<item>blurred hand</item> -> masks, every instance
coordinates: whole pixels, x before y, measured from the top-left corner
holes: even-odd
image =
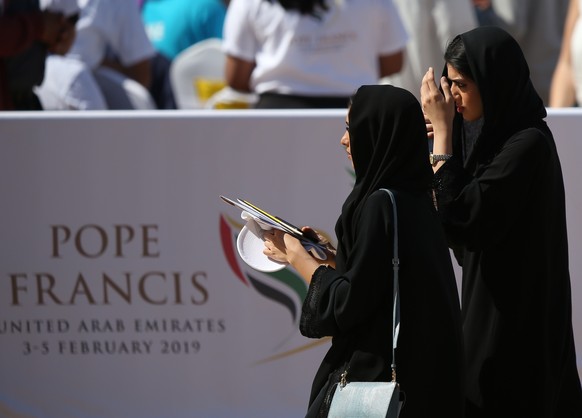
[[[49,11],[43,11],[42,14],[42,30],[40,38],[40,41],[46,44],[51,47],[56,44],[62,32],[65,28],[65,23],[66,19],[61,13],[57,13]]]
[[[486,10],[490,8],[491,8],[491,0],[473,0],[473,2],[474,6],[478,8],[480,10]]]
[[[69,20],[65,20],[60,35],[55,43],[49,46],[49,52],[60,55],[65,55],[69,51],[72,46],[76,36],[76,28],[75,23]]]

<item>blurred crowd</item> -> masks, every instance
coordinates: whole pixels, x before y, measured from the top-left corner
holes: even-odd
[[[275,108],[343,108],[356,88],[364,84],[387,83],[406,88],[418,97],[422,76],[430,65],[439,71],[444,65],[443,53],[448,42],[456,35],[480,25],[500,25],[519,41],[528,62],[534,86],[548,107],[578,106],[582,99],[582,25],[579,18],[580,0],[266,0],[0,0],[0,110],[95,110],[118,109],[174,109],[188,107],[176,100],[176,90],[191,89],[194,96],[199,93],[196,79],[185,87],[172,80],[172,68],[200,43],[209,39],[220,40],[220,50],[224,60],[212,81],[217,81],[217,94],[248,99],[248,107]]]

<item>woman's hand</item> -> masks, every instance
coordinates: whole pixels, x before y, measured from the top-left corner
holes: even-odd
[[[331,266],[335,268],[335,259],[337,251],[335,247],[331,244],[327,238],[315,230],[308,226],[302,227],[303,234],[311,239],[316,241],[324,247],[324,251],[326,255],[325,260],[320,261]],[[319,259],[319,256],[315,257]]]
[[[266,256],[278,262],[291,264],[306,282],[310,283],[312,277],[315,270],[320,266],[320,262],[308,253],[299,240],[291,235],[276,229],[263,231],[263,238],[265,245],[263,252]]]
[[[453,121],[455,114],[455,104],[450,85],[446,77],[441,77],[441,83],[442,93],[438,88],[434,79],[434,71],[432,67],[425,73],[422,81],[421,90],[421,101],[425,119],[425,123],[428,137],[433,139],[433,154],[452,154],[452,133]],[[440,161],[433,166],[433,171],[437,171],[445,162]]]
[[[426,114],[424,114],[426,131],[427,131],[427,135],[429,139],[434,139],[434,132],[431,120],[430,119]]]
[[[291,258],[298,253],[307,253],[299,241],[299,240],[289,234],[277,229],[272,229],[263,231],[263,239],[265,243],[265,248],[262,252],[271,259],[275,261],[288,264],[291,263]]]
[[[427,131],[432,132],[436,131],[440,129],[445,129],[452,124],[455,113],[454,101],[450,86],[446,77],[441,77],[441,87],[443,91],[442,93],[436,84],[434,76],[434,70],[431,66],[423,77],[421,88],[421,101],[427,127]]]

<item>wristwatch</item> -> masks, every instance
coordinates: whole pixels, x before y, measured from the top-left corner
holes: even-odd
[[[449,160],[452,156],[452,154],[436,154],[430,153],[429,156],[429,160],[430,164],[434,166],[437,162],[441,161],[445,161]]]

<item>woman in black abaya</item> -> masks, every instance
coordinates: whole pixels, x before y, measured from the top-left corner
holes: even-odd
[[[467,418],[557,418],[582,417],[582,394],[576,363],[573,335],[564,188],[560,164],[552,134],[545,122],[546,111],[529,78],[529,70],[519,45],[509,34],[497,27],[481,27],[455,37],[445,53],[446,66],[439,91],[435,83],[433,70],[429,69],[422,82],[421,95],[429,130],[434,136],[434,153],[440,156],[434,161],[436,202],[449,242],[463,267],[462,300],[464,337],[467,362]]]
[[[332,345],[314,378],[307,417],[327,416],[329,398],[342,372],[348,367],[348,381],[390,381],[392,334],[393,243],[392,239],[393,217],[389,195],[378,189],[389,188],[395,193],[398,211],[400,268],[401,321],[397,352],[398,380],[407,398],[400,417],[463,418],[463,361],[459,303],[452,265],[444,234],[430,196],[432,174],[428,157],[422,111],[415,97],[404,89],[377,85],[360,87],[354,96],[346,121],[346,131],[341,142],[353,164],[356,177],[355,186],[343,205],[336,227],[338,242],[337,256],[325,261],[326,265],[311,256],[296,239],[277,230],[265,233],[265,254],[278,261],[289,263],[311,284],[303,306],[300,328],[303,335],[313,338],[333,336]]]

